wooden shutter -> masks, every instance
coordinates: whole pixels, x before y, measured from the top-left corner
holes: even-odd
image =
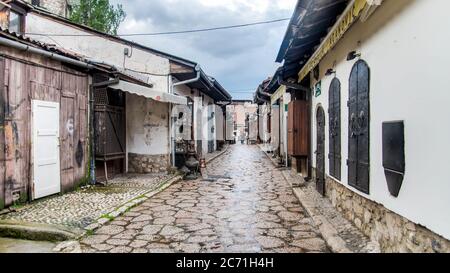
[[[349,144],[348,175],[349,185],[365,193],[369,194],[370,158],[370,101],[369,97],[370,71],[366,62],[360,59],[354,66],[350,75],[349,88],[349,99],[348,103],[349,111]]]
[[[308,156],[309,146],[309,136],[310,138],[309,123],[310,117],[308,103],[307,101],[296,100],[289,103],[288,118],[288,154],[292,156]]]
[[[340,81],[336,78],[334,78],[330,86],[329,93],[329,140],[329,163],[330,175],[339,180],[341,179],[341,101],[340,97],[341,91],[341,86]]]

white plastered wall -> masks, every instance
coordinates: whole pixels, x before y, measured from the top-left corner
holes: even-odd
[[[320,62],[320,75],[322,83],[322,96],[313,99],[313,130],[312,146],[316,148],[316,112],[319,104],[323,106],[326,113],[328,109],[328,91],[333,76],[324,76],[325,71],[335,64],[336,76],[341,81],[342,153],[342,184],[358,194],[383,205],[388,209],[445,237],[450,240],[450,186],[448,173],[450,146],[450,125],[449,121],[450,113],[449,73],[450,55],[450,35],[448,35],[450,1],[446,0],[386,0],[380,8],[364,23],[358,21],[331,52]],[[361,58],[367,62],[371,70],[370,93],[371,121],[370,152],[370,195],[366,195],[348,186],[347,180],[348,138],[348,109],[349,77],[352,67],[356,60],[346,61],[347,54],[354,49],[362,54]],[[399,197],[395,198],[389,194],[382,164],[382,122],[404,120],[405,124],[405,135],[406,173]],[[326,155],[329,151],[328,114],[326,114]],[[329,175],[328,159],[326,160],[326,170]],[[315,167],[315,157],[312,163]]]

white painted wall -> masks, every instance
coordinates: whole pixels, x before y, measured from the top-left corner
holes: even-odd
[[[326,114],[328,107],[328,90],[333,76],[325,76],[324,72],[336,63],[337,76],[341,82],[342,150],[342,184],[348,187],[347,179],[348,139],[348,84],[350,72],[355,61],[346,61],[346,55],[352,50],[358,50],[371,69],[370,97],[371,117],[371,127],[370,152],[371,156],[370,195],[365,195],[350,187],[353,191],[383,205],[387,208],[445,237],[450,240],[450,178],[448,174],[450,147],[449,141],[450,137],[450,94],[449,90],[450,36],[447,30],[450,25],[448,14],[450,7],[450,0],[386,0],[380,8],[364,23],[359,22],[354,25],[334,49],[324,59],[319,65],[322,79],[322,96],[313,99],[313,147],[316,148],[316,112],[318,105],[323,105]],[[395,198],[389,194],[382,164],[382,122],[396,120],[405,120],[406,175],[399,197]],[[326,137],[326,154],[328,154],[329,137],[327,132]],[[329,128],[327,113],[326,132]],[[328,159],[325,166],[328,173]]]
[[[194,140],[203,140],[202,145],[202,153],[207,155],[208,151],[208,141],[214,141],[214,151],[217,147],[216,140],[216,133],[212,133],[209,129],[211,125],[212,126],[217,127],[214,119],[211,124],[208,125],[208,105],[211,104],[212,106],[212,112],[216,112],[214,101],[213,99],[195,89],[192,89],[185,85],[174,86],[174,92],[179,95],[189,97],[194,101]],[[204,99],[200,96],[203,95]]]
[[[271,108],[271,147],[272,151],[276,151],[279,147],[280,141],[280,108],[282,108],[278,105],[272,105]]]
[[[154,76],[144,75],[149,78],[149,82],[153,83],[155,91],[168,92],[168,75],[170,71],[170,65],[168,59],[158,56],[150,52],[131,47],[122,42],[96,35],[90,36],[50,36],[52,37],[44,36],[28,35],[33,39],[58,46],[79,54],[92,58],[98,61],[104,61],[115,66],[164,76]],[[92,33],[75,26],[55,21],[34,13],[29,13],[26,18],[26,33],[58,34],[84,35]],[[132,53],[131,57],[125,57],[124,51],[127,47]]]
[[[138,95],[127,94],[126,99],[127,137],[127,149],[129,153],[134,153],[144,155],[156,155],[169,154],[169,104],[147,99]]]
[[[280,148],[281,146],[280,154],[286,161],[287,163],[287,157],[288,157],[287,153],[288,135],[287,137],[288,131],[288,115],[287,106],[291,101],[291,96],[289,93],[285,93],[281,99],[282,108],[280,110],[280,120],[281,134],[280,138],[281,142]]]

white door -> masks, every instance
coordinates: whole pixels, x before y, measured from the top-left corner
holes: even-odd
[[[55,194],[60,192],[61,188],[60,177],[60,159],[59,136],[59,103],[34,100],[32,102],[32,107],[33,143],[33,156],[34,190],[34,199],[36,199]]]

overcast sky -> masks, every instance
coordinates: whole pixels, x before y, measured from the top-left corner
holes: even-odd
[[[284,35],[288,21],[266,25],[254,26],[245,28],[163,36],[131,37],[126,38],[156,49],[197,62],[198,62],[206,73],[214,77],[232,94],[234,99],[252,99],[252,93],[265,78],[273,74],[278,66],[274,61]],[[143,33],[169,31],[174,31],[223,26],[286,18],[290,18],[297,0],[154,0],[110,0],[112,4],[121,3],[127,14],[127,18],[120,28],[119,33]]]

